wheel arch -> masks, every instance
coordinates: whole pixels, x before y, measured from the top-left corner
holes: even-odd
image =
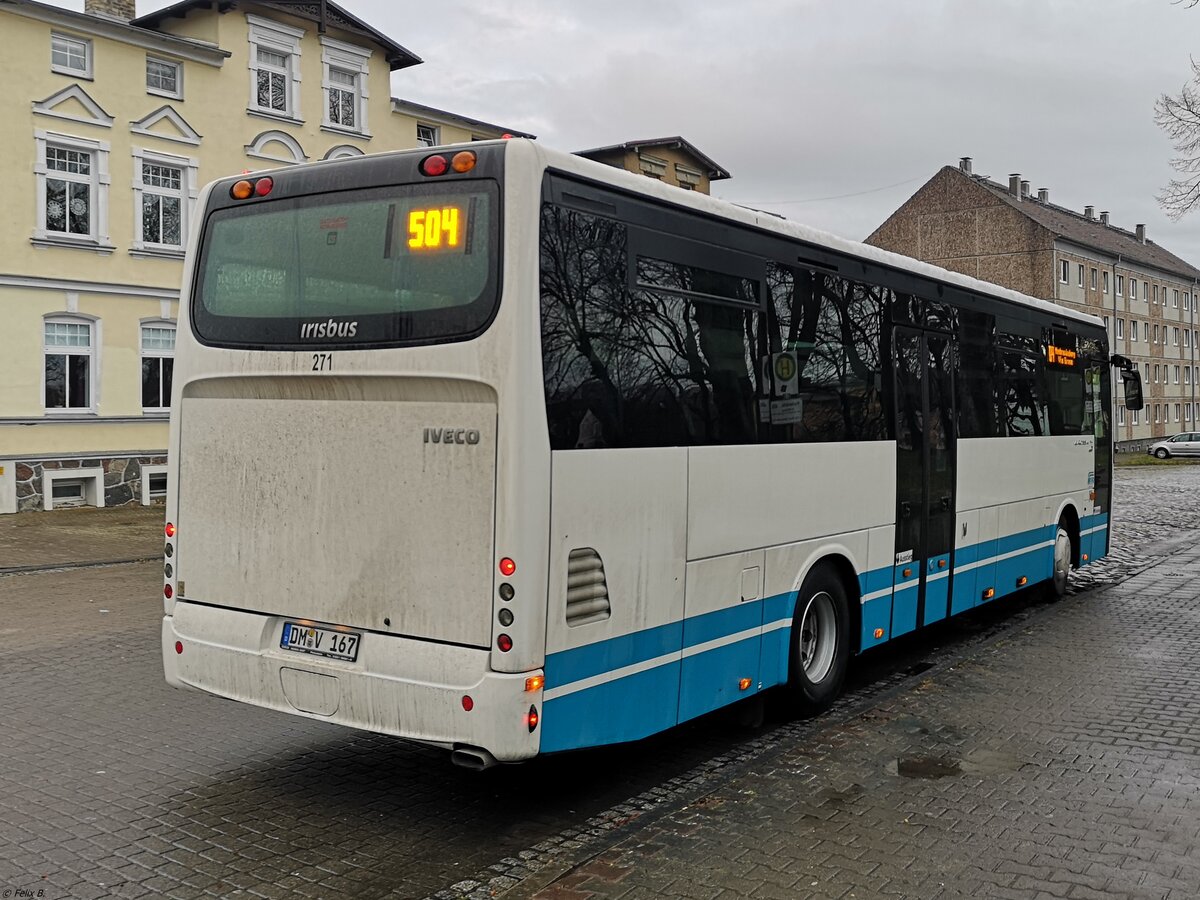
[[[851,655],[856,655],[861,652],[862,632],[861,587],[858,570],[853,560],[855,554],[843,545],[828,545],[814,551],[795,579],[792,592],[794,605],[799,602],[800,593],[805,581],[811,573],[821,566],[825,566],[831,569],[841,582],[846,592],[848,604]]]
[[[1074,502],[1065,499],[1060,505],[1057,513],[1052,524],[1055,528],[1061,524],[1065,527],[1070,538],[1072,551],[1072,566],[1078,568],[1081,563],[1081,523],[1080,516]]]

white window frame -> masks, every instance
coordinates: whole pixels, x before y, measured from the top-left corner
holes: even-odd
[[[1131,425],[1136,426],[1140,425],[1140,415],[1138,410],[1131,410]]]
[[[249,96],[247,110],[250,114],[291,121],[300,124],[304,123],[300,116],[301,58],[301,42],[305,34],[304,30],[247,13],[248,33],[250,50],[248,59],[249,79]],[[257,74],[261,65],[257,53],[261,49],[287,57],[282,72],[285,76],[285,109],[281,111],[258,105]]]
[[[1060,272],[1060,282],[1066,285],[1069,281],[1069,268],[1070,264],[1069,261],[1064,259],[1060,264],[1061,271]]]
[[[1090,272],[1091,290],[1095,291],[1097,288],[1097,268],[1091,268]]]
[[[36,130],[34,134],[36,147],[34,169],[37,181],[37,215],[33,240],[35,244],[62,246],[76,246],[110,252],[114,249],[108,234],[108,203],[111,180],[109,166],[110,142],[92,140],[58,133]],[[91,171],[87,181],[91,185],[92,203],[89,235],[79,235],[47,230],[46,203],[47,179],[68,180],[59,177],[68,174],[48,169],[46,158],[48,148],[57,148],[87,153],[92,157]]]
[[[1180,420],[1181,405],[1179,402],[1175,402],[1173,411],[1174,413],[1174,422],[1179,424]]]
[[[132,150],[133,162],[133,176],[134,230],[132,246],[134,255],[158,256],[182,258],[187,245],[191,215],[198,195],[198,158],[156,152],[135,146]],[[144,240],[143,223],[143,196],[145,192],[162,195],[175,195],[181,199],[181,241],[179,245],[157,243]],[[146,185],[143,181],[143,164],[168,166],[181,169],[181,186],[178,192],[172,192],[167,189]]]
[[[1130,277],[1130,291],[1129,296],[1131,300],[1137,300],[1137,287],[1138,283],[1136,279]]]
[[[1105,270],[1102,277],[1103,289],[1103,293],[1107,295],[1110,290],[1110,273],[1106,270]]]
[[[150,477],[154,475],[168,476],[169,466],[164,464],[153,465],[143,464],[140,468],[139,478],[141,486],[140,498],[142,506],[151,506],[154,500],[164,498],[169,491],[169,480],[166,491],[152,492],[150,488]]]
[[[1078,288],[1084,288],[1085,284],[1085,266],[1082,264],[1078,264],[1077,273],[1078,271]]]
[[[181,62],[147,54],[146,60],[146,92],[152,95],[182,100],[184,96],[184,68]],[[176,88],[174,92],[161,88],[150,86],[149,81],[150,74],[149,69],[151,63],[174,68]]]
[[[1190,377],[1191,375],[1191,366],[1183,366],[1182,372],[1183,376],[1183,381],[1184,385],[1190,385],[1191,381]]]
[[[1124,283],[1125,279],[1124,275],[1118,274],[1116,277],[1116,296],[1124,296]]]
[[[1124,339],[1124,319],[1120,318],[1116,318],[1116,339]]]
[[[1173,373],[1173,384],[1177,385],[1180,384],[1180,365],[1174,365],[1172,375]]]
[[[418,122],[416,125],[416,145],[419,147],[431,147],[440,145],[441,136],[439,126]],[[422,131],[428,132],[426,139],[422,141]],[[428,142],[432,139],[432,143]]]
[[[1180,293],[1178,289],[1172,289],[1172,308],[1179,308],[1179,293]]]
[[[1126,424],[1125,419],[1125,406],[1122,404],[1118,404],[1117,409],[1118,425],[1123,426]]]
[[[1172,329],[1171,339],[1172,346],[1178,346],[1180,341],[1180,328],[1177,326],[1173,326]]]
[[[51,31],[51,71],[68,76],[90,80],[94,79],[94,53],[93,42],[89,39],[63,32]],[[56,40],[68,42],[82,46],[84,53],[84,69],[59,64],[54,62],[54,44]]]
[[[370,137],[367,114],[369,95],[369,70],[370,50],[321,35],[320,42],[322,49],[322,128],[341,133],[347,133]],[[331,69],[355,75],[354,94],[354,109],[355,123],[352,127],[333,122],[329,115],[329,92],[334,89],[345,90],[347,86],[333,83],[331,76]]]
[[[167,358],[174,360],[174,343],[170,350],[155,348],[147,349],[144,344],[144,328],[168,329],[178,334],[176,321],[164,319],[153,318],[140,320],[138,329],[139,361],[139,403],[141,395],[141,361],[148,358],[162,359]],[[151,414],[163,414],[168,413],[170,409],[168,396],[168,404],[164,406],[152,407],[142,406],[143,412]],[[161,367],[160,369],[160,396],[161,394]]]
[[[44,316],[42,320],[42,357],[40,393],[40,402],[46,416],[65,416],[95,414],[99,403],[100,347],[100,319],[75,313],[56,313]],[[84,406],[46,407],[46,358],[48,354],[86,356],[88,360],[88,404]],[[86,348],[54,345],[48,345],[46,341],[46,326],[53,324],[84,325],[88,327],[89,343]]]
[[[1138,342],[1138,321],[1134,319],[1130,319],[1130,342]]]

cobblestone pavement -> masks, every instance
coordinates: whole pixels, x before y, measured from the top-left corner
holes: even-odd
[[[630,746],[570,754],[476,774],[452,768],[442,753],[171,689],[161,683],[155,563],[0,576],[0,888],[44,889],[47,897],[269,897],[564,896],[1038,896],[1197,897],[1199,669],[1186,644],[1200,615],[1200,554],[1190,548],[1200,528],[1200,467],[1120,470],[1117,509],[1113,559],[1089,574],[1110,588],[1082,592],[1052,607],[1014,607],[962,620],[862,661],[846,699],[820,720],[740,731],[719,715]]]
[[[64,565],[90,564],[135,559],[157,559],[162,555],[164,507],[160,504],[152,506],[128,506],[100,509],[88,507],[0,516],[0,572]]]

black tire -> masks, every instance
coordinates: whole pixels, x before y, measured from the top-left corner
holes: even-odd
[[[1161,460],[1169,459],[1170,453],[1164,448],[1159,447],[1154,453],[1155,457]]]
[[[1072,567],[1073,545],[1070,533],[1064,520],[1060,520],[1057,527],[1053,550],[1052,576],[1045,588],[1044,595],[1046,600],[1052,602],[1062,599],[1065,595],[1070,571]]]
[[[827,565],[818,565],[806,577],[798,594],[792,625],[788,682],[789,706],[795,715],[806,717],[817,715],[830,707],[841,693],[850,655],[849,608],[845,586],[833,568]],[[828,644],[830,624],[834,631],[832,644]]]

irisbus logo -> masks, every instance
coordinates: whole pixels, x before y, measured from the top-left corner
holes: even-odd
[[[300,339],[322,338],[326,339],[339,338],[350,338],[356,335],[358,321],[346,322],[340,322],[330,319],[326,322],[308,322],[300,324]]]

